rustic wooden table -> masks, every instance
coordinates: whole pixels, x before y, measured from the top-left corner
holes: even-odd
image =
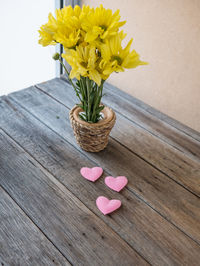
[[[196,266],[200,264],[200,134],[155,110],[141,102],[108,84],[105,85],[104,103],[113,108],[117,115],[117,121],[111,135],[108,147],[98,154],[84,152],[77,146],[68,118],[69,109],[78,101],[71,87],[63,76],[0,98],[0,265],[113,265],[183,265]],[[96,198],[100,195],[122,200],[122,206],[119,210],[107,216],[100,213],[95,204]],[[127,186],[121,193],[113,192],[103,184],[105,175],[126,175],[129,181]],[[80,176],[80,169],[84,166],[102,166],[105,174],[95,183],[91,183]]]

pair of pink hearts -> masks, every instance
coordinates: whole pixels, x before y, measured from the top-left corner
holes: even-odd
[[[96,203],[97,206],[101,212],[105,215],[110,213],[118,209],[121,205],[121,201],[116,199],[110,200],[103,196],[101,196],[97,198]],[[126,185],[128,181],[126,177],[124,176],[119,176],[115,178],[111,176],[107,176],[105,179],[105,184],[110,188],[113,190],[118,192],[122,190]],[[95,167],[91,168],[83,167],[80,171],[82,176],[86,179],[90,181],[94,182],[102,175],[103,171],[104,170],[100,167]]]
[[[110,188],[115,191],[119,192],[120,191],[125,187],[128,181],[126,177],[124,176],[119,176],[115,178],[111,176],[107,176],[105,179],[105,184]],[[98,179],[99,179],[103,172],[103,169],[100,167],[95,167],[91,168],[83,167],[80,171],[82,176],[86,179],[90,181],[94,182]]]

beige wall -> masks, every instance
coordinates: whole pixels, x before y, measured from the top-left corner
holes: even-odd
[[[122,20],[127,20],[127,24],[123,28],[128,34],[127,39],[133,37],[134,39],[133,47],[138,51],[142,59],[151,63],[147,66],[141,66],[135,69],[128,70],[124,73],[114,74],[109,78],[109,82],[115,85],[152,106],[198,131],[200,131],[200,0],[101,0],[83,0],[82,2],[93,6],[97,6],[101,3],[106,7],[111,8],[115,10],[119,8],[121,11]]]

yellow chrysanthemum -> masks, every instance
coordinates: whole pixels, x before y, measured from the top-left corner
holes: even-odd
[[[40,35],[40,38],[39,43],[45,46],[58,43],[62,44],[65,48],[71,48],[77,45],[78,42],[83,42],[84,40],[85,33],[81,34],[81,22],[87,15],[92,9],[91,10],[88,6],[84,6],[82,9],[78,6],[75,6],[74,9],[70,6],[66,6],[65,8],[59,9],[56,10],[56,17],[55,19],[51,13],[50,12],[48,19],[48,23],[44,25],[42,25],[39,31]]]
[[[123,26],[126,22],[125,21],[121,22],[119,22],[120,19],[119,10],[118,10],[113,14],[111,9],[105,9],[101,4],[99,8],[98,6],[95,10],[92,10],[89,12],[87,18],[86,16],[83,22],[82,20],[82,29],[87,32],[86,33],[85,40],[87,42],[91,42],[95,41],[96,38],[104,39],[108,37],[112,36],[118,33],[119,27]]]
[[[40,44],[44,46],[52,45],[56,44],[56,42],[54,36],[55,33],[57,29],[57,23],[55,19],[51,13],[50,13],[48,17],[48,23],[45,24],[41,26],[40,30],[38,31],[40,35],[39,44]]]
[[[74,8],[74,9],[70,6],[65,7],[62,9],[58,9],[56,12],[56,16],[58,24],[58,27],[56,32],[54,36],[57,42],[61,43],[65,48],[74,48],[79,42],[79,44],[83,42],[84,42],[84,38],[85,34],[86,33],[81,30],[81,21],[86,17],[89,12],[93,10],[88,6],[83,5],[82,10],[77,4]]]
[[[96,68],[98,56],[96,52],[96,48],[95,47],[91,45],[85,46],[80,45],[76,47],[76,50],[72,49],[66,49],[66,53],[61,56],[69,63],[72,68],[71,72],[70,73],[70,77],[71,79],[76,78],[80,81],[80,76],[87,77],[88,77],[99,85],[101,84],[101,78],[100,74]]]
[[[141,61],[138,53],[134,50],[133,49],[130,53],[130,47],[132,43],[133,39],[132,38],[124,49],[122,48],[121,43],[125,36],[122,31],[120,33],[114,36],[101,45],[101,57],[102,57],[101,61],[99,65],[102,70],[103,74],[108,76],[113,72],[123,72],[125,67],[126,68],[134,68],[140,65],[144,65],[148,63]]]
[[[101,80],[106,80],[112,72],[119,72],[124,71],[125,68],[133,68],[147,63],[141,61],[135,50],[130,51],[130,47],[132,42],[132,38],[124,49],[123,49],[121,44],[126,35],[122,30],[119,34],[119,29],[126,21],[120,22],[119,9],[114,14],[111,9],[106,9],[101,5],[95,9],[83,5],[83,7],[75,6],[73,9],[70,5],[56,11],[55,19],[51,13],[48,15],[48,23],[42,25],[39,31],[40,35],[39,43],[45,46],[59,43],[63,45],[66,52],[67,53],[62,55],[71,66],[72,68],[70,75],[71,79],[75,77],[80,79],[80,76],[88,77],[99,85],[101,84]]]

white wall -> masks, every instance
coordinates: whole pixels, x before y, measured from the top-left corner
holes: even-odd
[[[39,35],[37,31],[42,24],[46,23],[49,12],[54,12],[55,4],[55,0],[8,0],[0,0],[0,95],[7,94],[13,91],[18,90],[55,77],[55,62],[51,57],[55,51],[55,47],[43,47],[37,43]]]

